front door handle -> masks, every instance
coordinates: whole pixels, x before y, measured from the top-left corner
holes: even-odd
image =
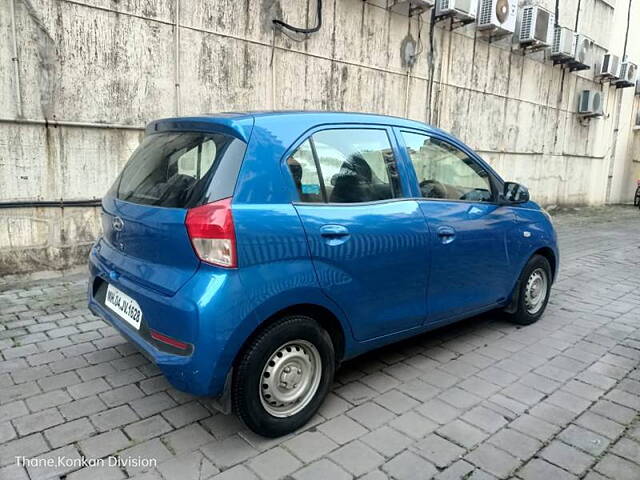
[[[341,225],[331,224],[323,225],[320,229],[320,234],[324,237],[332,238],[348,236],[350,231],[345,227]]]
[[[331,224],[323,225],[320,229],[320,235],[323,237],[326,244],[332,247],[342,245],[350,239],[350,235],[349,230],[345,227],[341,225]]]
[[[455,238],[456,232],[454,228],[449,226],[442,226],[437,229],[437,235],[440,237],[443,244],[447,244],[452,242]]]

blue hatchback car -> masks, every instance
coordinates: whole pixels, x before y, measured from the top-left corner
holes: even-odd
[[[439,129],[406,119],[364,114],[299,112],[228,113],[150,122],[145,137],[102,202],[103,235],[90,251],[89,308],[116,328],[157,365],[176,388],[193,394],[219,397],[225,410],[233,409],[253,431],[266,436],[279,436],[299,428],[314,415],[330,388],[337,365],[344,360],[389,343],[492,309],[501,309],[517,324],[532,324],[543,314],[558,267],[556,236],[548,214],[530,199],[526,187],[504,180],[470,148]]]

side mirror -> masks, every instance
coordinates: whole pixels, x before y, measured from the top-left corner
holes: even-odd
[[[502,203],[507,204],[519,204],[528,202],[530,200],[530,196],[527,188],[519,183],[513,182],[505,182],[503,192],[501,196]]]

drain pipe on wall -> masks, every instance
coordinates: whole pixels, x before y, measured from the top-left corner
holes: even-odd
[[[20,74],[18,54],[17,44],[16,23],[15,0],[10,0],[11,21],[12,29],[13,56],[12,60],[14,67],[14,81],[17,110],[17,115],[19,118],[23,117],[23,108],[21,96],[20,79]]]
[[[175,75],[174,79],[175,87],[175,111],[177,116],[179,116],[181,111],[180,104],[180,80],[181,82],[180,70],[180,0],[175,0],[175,21],[174,26],[175,30],[174,34],[175,50]]]

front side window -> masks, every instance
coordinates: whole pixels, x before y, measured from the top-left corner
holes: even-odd
[[[421,134],[402,132],[403,137],[417,175],[422,196],[426,198],[430,198],[484,202],[492,201],[491,185],[488,172],[461,150],[444,141]]]
[[[287,162],[301,201],[340,203],[358,203],[385,200],[401,196],[399,178],[392,148],[385,130],[375,129],[335,129],[321,131],[315,134],[298,148]]]

